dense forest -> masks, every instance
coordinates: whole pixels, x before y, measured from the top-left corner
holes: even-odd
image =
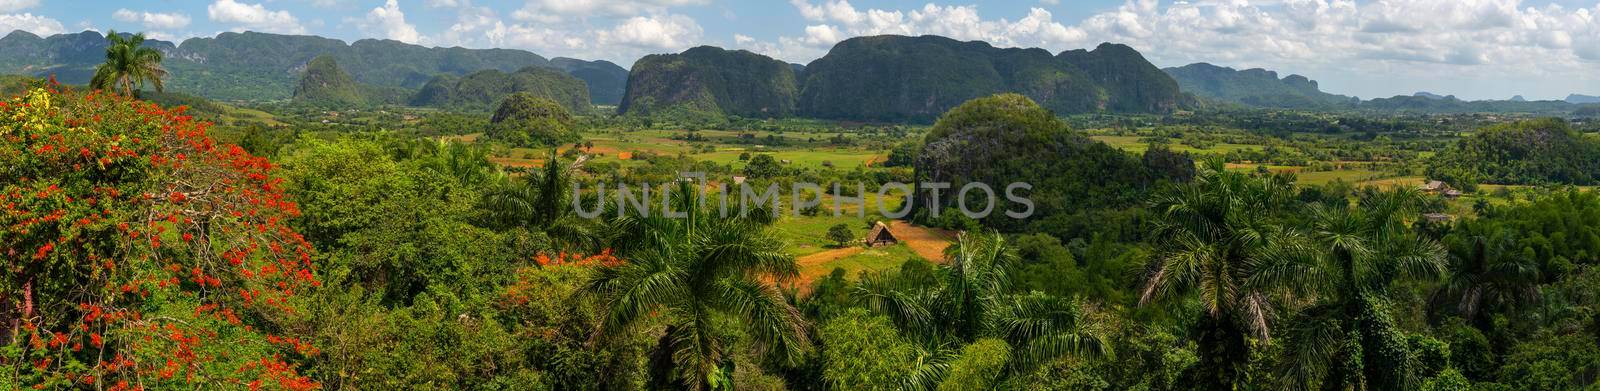
[[[833,53],[803,70],[753,53],[707,48],[641,59],[618,114],[589,105],[582,77],[540,68],[439,72],[425,79],[431,108],[374,102],[363,90],[403,91],[337,56],[309,58],[291,101],[219,102],[168,88],[164,58],[139,35],[112,34],[86,87],[26,77],[0,77],[0,273],[0,389],[965,390],[1594,390],[1600,381],[1600,123],[1577,114],[1270,109],[1193,103],[1172,80],[1125,45],[1051,54],[940,38],[867,37],[840,44],[882,58],[885,70]],[[958,100],[882,108],[884,123],[803,117],[818,84],[834,88],[852,69],[913,75],[976,74]],[[1006,215],[1022,205],[1001,203],[986,217],[960,211],[986,197],[955,190],[985,182],[1004,200],[1020,182],[1029,214]],[[740,197],[732,184],[781,189],[771,204],[722,206],[716,196]],[[975,58],[949,67],[902,68],[923,56]],[[742,87],[762,82],[796,87],[780,97]],[[699,86],[674,100],[651,100],[683,84]],[[671,106],[707,107],[693,121]],[[900,94],[924,89],[898,83]]]

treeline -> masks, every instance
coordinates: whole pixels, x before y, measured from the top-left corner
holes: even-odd
[[[1519,122],[1486,127],[1467,137],[1431,159],[1428,168],[1428,175],[1462,187],[1473,188],[1479,183],[1518,185],[1600,185],[1600,139],[1574,131],[1566,122],[1558,119],[1546,119]]]
[[[294,139],[263,158],[212,142],[191,118],[120,97],[40,90],[1,106],[0,181],[0,250],[14,261],[0,282],[0,388],[126,388],[411,389],[1403,389],[1446,390],[1585,389],[1600,377],[1600,195],[1567,189],[1482,206],[1450,223],[1425,217],[1446,207],[1414,191],[1296,185],[1292,176],[1230,171],[1214,160],[1148,183],[1139,195],[1114,195],[1080,212],[1061,207],[1051,214],[1079,219],[1074,230],[971,226],[940,260],[908,259],[901,268],[851,276],[840,270],[806,288],[791,285],[800,270],[765,213],[723,219],[686,197],[669,197],[684,218],[638,216],[588,193],[577,195],[584,210],[601,209],[600,219],[580,219],[572,208],[575,184],[610,175],[673,175],[694,159],[669,156],[606,169],[551,154],[538,169],[501,170],[480,147],[373,131]],[[930,147],[952,140],[1062,143],[1023,150],[1039,175],[1102,175],[1091,162],[1139,172],[1155,165],[1083,139],[1023,97],[1001,96],[971,103],[946,115],[924,141]],[[1100,194],[1123,182],[1042,181],[1039,192]],[[816,173],[752,163],[753,180],[799,180]],[[926,149],[910,160],[920,175],[931,174],[932,166]],[[1042,157],[1067,146],[1082,160]],[[683,196],[697,191],[685,182],[668,191]],[[995,149],[979,156],[1009,160]],[[997,169],[1026,169],[1009,161]]]

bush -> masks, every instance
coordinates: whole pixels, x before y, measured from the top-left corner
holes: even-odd
[[[838,246],[843,247],[855,240],[855,236],[845,223],[840,223],[829,228],[827,232],[827,238],[832,241],[836,242]]]

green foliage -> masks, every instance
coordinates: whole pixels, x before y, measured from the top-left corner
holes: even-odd
[[[588,281],[586,291],[598,297],[605,311],[592,337],[598,343],[627,338],[649,329],[655,316],[665,317],[666,326],[652,354],[652,380],[659,387],[676,385],[699,390],[725,379],[736,354],[730,331],[745,333],[753,343],[763,346],[768,360],[793,366],[810,347],[809,324],[776,286],[764,280],[785,281],[798,275],[798,267],[760,220],[740,218],[720,218],[690,197],[696,189],[686,182],[678,184],[672,210],[685,212],[685,218],[668,218],[658,213],[648,216],[626,215],[615,220],[617,251],[627,262],[602,268]]]
[[[1504,365],[1499,369],[1498,382],[1521,389],[1546,390],[1579,389],[1595,384],[1600,377],[1600,344],[1594,335],[1576,334],[1546,334],[1516,346],[1507,356]]]
[[[362,94],[361,88],[348,73],[343,70],[332,56],[319,56],[308,62],[299,83],[294,92],[294,100],[312,105],[327,107],[361,107],[369,102]]]
[[[1152,177],[1137,160],[1118,150],[1069,130],[1051,113],[1023,95],[1004,94],[973,100],[947,112],[929,132],[917,166],[918,182],[950,182],[952,187],[941,192],[936,205],[930,191],[920,189],[917,204],[918,214],[958,207],[957,191],[969,182],[985,183],[995,191],[995,209],[982,223],[1008,231],[1021,229],[1029,220],[1013,219],[1004,214],[1007,209],[1020,211],[1025,207],[1010,204],[1006,197],[1006,186],[1018,182],[1032,184],[1032,190],[1017,190],[1015,194],[1032,199],[1035,209],[1030,221],[1080,209],[1090,209],[1129,204],[1141,198]],[[968,209],[979,210],[988,201],[980,190],[968,192]]]
[[[506,142],[514,146],[532,147],[564,145],[579,139],[573,128],[574,121],[569,111],[557,102],[528,93],[515,93],[506,97],[499,105],[490,120],[490,126],[485,133],[488,137]]]
[[[588,112],[590,108],[589,90],[582,80],[558,71],[540,67],[527,67],[512,73],[506,73],[496,70],[484,70],[461,77],[446,75],[437,76],[430,80],[409,101],[410,105],[450,108],[464,110],[486,110],[513,94],[523,93],[557,102],[571,112],[580,113]]]
[[[1433,157],[1429,162],[1427,175],[1455,184],[1477,183],[1508,184],[1555,184],[1588,185],[1600,184],[1600,140],[1584,136],[1572,130],[1568,124],[1558,119],[1542,119],[1488,127],[1460,140],[1457,144]]]
[[[424,291],[437,290],[465,296],[484,294],[491,287],[485,284],[507,274],[506,253],[494,249],[500,234],[470,225],[470,211],[480,196],[476,189],[469,188],[447,173],[423,167],[420,160],[396,161],[379,142],[343,138],[334,141],[302,140],[284,158],[291,190],[306,212],[295,223],[304,229],[306,238],[323,249],[329,283],[344,286],[360,286],[378,296],[384,304],[405,304]]]
[[[1317,82],[1300,75],[1289,75],[1279,80],[1277,72],[1258,68],[1241,70],[1204,63],[1197,63],[1180,67],[1163,69],[1175,79],[1182,91],[1206,98],[1261,107],[1296,108],[1310,109],[1315,108],[1337,108],[1352,105],[1358,102],[1356,98],[1326,93],[1319,90]]]
[[[1426,391],[1469,391],[1473,390],[1472,383],[1458,371],[1452,368],[1449,368],[1440,373],[1438,376],[1430,378],[1423,382],[1421,390]]]
[[[835,389],[866,390],[901,390],[908,373],[913,371],[922,354],[914,345],[903,339],[887,317],[872,315],[857,307],[831,319],[819,329],[818,336],[824,367],[822,377],[827,384]]]
[[[92,88],[107,90],[120,90],[123,95],[131,96],[148,81],[157,92],[164,90],[163,81],[168,72],[160,66],[164,55],[154,48],[144,47],[145,35],[141,33],[126,37],[111,30],[107,36],[106,59],[104,63],[96,67],[93,78],[89,81]]]
[[[1010,347],[1005,341],[990,338],[978,340],[962,348],[958,357],[950,363],[950,369],[943,382],[939,384],[938,390],[978,390],[991,389],[998,385],[1012,353]]]
[[[843,247],[856,240],[855,236],[849,228],[847,224],[841,223],[829,228],[826,235],[829,240],[835,242],[838,246]]]
[[[779,163],[776,158],[769,154],[756,154],[750,158],[749,162],[745,166],[743,172],[748,178],[767,179],[772,179],[782,174],[783,168]]]
[[[790,64],[744,50],[731,51],[709,46],[700,46],[675,54],[659,54],[645,56],[634,63],[628,79],[627,93],[619,107],[619,114],[700,120],[715,119],[725,116],[756,117],[785,117],[794,114],[798,90],[795,76]]]
[[[1042,49],[999,49],[982,42],[962,42],[938,36],[914,37],[883,35],[848,39],[834,46],[827,55],[808,65],[799,107],[805,115],[822,118],[857,120],[927,122],[935,119],[943,112],[972,99],[1007,92],[1023,94],[1062,114],[1110,111],[1166,112],[1176,107],[1179,95],[1176,83],[1131,50],[1097,50],[1091,54],[1054,56]]]

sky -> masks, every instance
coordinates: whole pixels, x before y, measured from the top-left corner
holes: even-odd
[[[982,40],[1001,47],[1040,47],[1056,52],[1111,42],[1129,44],[1161,68],[1203,62],[1241,69],[1257,67],[1316,79],[1325,91],[1370,99],[1426,91],[1469,99],[1505,99],[1518,94],[1530,99],[1560,99],[1571,93],[1600,95],[1600,0],[919,0],[144,0],[0,0],[0,31],[25,30],[41,35],[90,30],[144,31],[153,38],[176,41],[234,31],[310,34],[352,41],[365,38],[392,39],[420,45],[526,49],[544,56],[610,60],[626,67],[645,54],[678,52],[700,44],[745,49],[790,62],[806,63],[824,55],[834,43],[855,36],[884,34],[941,35],[963,40]]]

